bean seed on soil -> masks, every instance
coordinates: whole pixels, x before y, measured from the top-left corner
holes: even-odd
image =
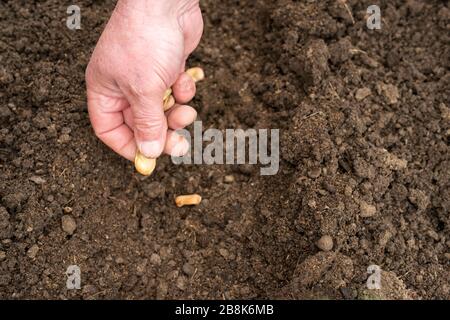
[[[175,201],[177,206],[180,207],[194,205],[198,205],[201,203],[202,199],[200,195],[196,194],[191,194],[193,195],[184,195],[176,197]]]

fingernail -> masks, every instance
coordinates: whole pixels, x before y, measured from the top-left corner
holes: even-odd
[[[143,155],[148,158],[155,158],[159,157],[162,151],[162,146],[160,142],[158,141],[145,141],[147,142],[142,142],[140,145],[140,150]]]
[[[186,92],[190,92],[194,90],[194,82],[192,81],[193,80],[188,78],[183,81],[181,86],[183,91]]]

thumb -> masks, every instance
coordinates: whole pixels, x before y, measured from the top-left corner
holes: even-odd
[[[143,155],[149,158],[158,158],[161,154],[164,148],[167,132],[167,120],[164,113],[163,106],[163,92],[160,97],[159,94],[153,94],[150,96],[142,96],[137,98],[131,105],[131,107],[134,119],[134,133],[137,146]]]

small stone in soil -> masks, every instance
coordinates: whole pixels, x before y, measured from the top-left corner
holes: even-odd
[[[161,258],[158,254],[154,253],[153,253],[150,258],[150,263],[154,265],[160,265],[161,263]]]
[[[222,257],[226,258],[230,255],[229,254],[228,250],[224,248],[221,248],[220,247],[219,252]]]
[[[41,177],[37,176],[33,176],[28,179],[38,185],[44,184],[47,181]]]
[[[34,245],[33,245],[29,248],[27,252],[27,256],[32,259],[34,259],[36,256],[39,250],[39,248],[36,244]]]
[[[364,54],[360,56],[362,62],[366,65],[372,68],[377,68],[379,65],[379,63],[374,59],[365,54]]]
[[[308,173],[308,176],[313,179],[314,179],[318,178],[321,174],[321,169],[319,168],[315,168],[311,169]]]
[[[387,84],[381,83],[377,85],[377,88],[378,92],[384,96],[387,103],[391,105],[397,103],[400,96],[399,92],[397,87],[391,84]]]
[[[336,187],[330,183],[326,181],[323,183],[323,187],[329,192],[333,194],[336,193]]]
[[[168,285],[165,281],[161,280],[161,281],[158,285],[156,291],[156,298],[159,300],[163,299],[167,296],[168,290]]]
[[[71,141],[71,136],[68,134],[63,134],[59,137],[58,142],[63,144],[67,143]]]
[[[117,264],[124,264],[125,262],[125,260],[121,257],[117,257],[115,261]]]
[[[408,162],[406,160],[398,158],[393,154],[390,153],[386,150],[382,149],[381,161],[390,169],[393,170],[399,170],[407,168],[407,166]]]
[[[195,269],[191,264],[187,263],[185,263],[182,268],[183,271],[186,275],[191,276],[194,274],[195,270]]]
[[[430,199],[428,195],[423,191],[418,189],[410,189],[409,193],[408,198],[418,209],[422,211],[426,209],[430,203]]]
[[[236,180],[235,179],[233,175],[226,175],[224,178],[224,182],[227,183],[232,183]]]
[[[328,235],[323,235],[317,242],[317,246],[320,250],[324,251],[328,251],[332,250],[333,246],[333,241],[332,237]]]
[[[64,215],[61,220],[62,224],[62,230],[68,234],[72,236],[77,227],[75,219],[70,215]]]
[[[63,209],[65,213],[70,213],[74,210],[70,207],[64,207],[64,209]]]
[[[311,199],[310,201],[309,199],[307,203],[310,208],[315,209],[317,206],[317,204],[315,200]]]
[[[360,203],[360,216],[366,218],[374,216],[376,212],[376,207],[373,205],[366,203],[368,202],[362,201]]]
[[[366,98],[371,95],[371,90],[368,88],[361,88],[357,90],[355,94],[355,98],[357,101],[361,101],[365,99]]]
[[[176,284],[177,288],[183,291],[186,289],[187,280],[185,276],[179,276],[176,281]]]
[[[351,196],[353,192],[352,187],[347,185],[347,186],[344,187],[344,194],[348,197],[350,197]]]
[[[381,247],[385,247],[386,245],[392,237],[393,236],[391,232],[388,230],[386,230],[382,232],[379,238],[379,244]]]

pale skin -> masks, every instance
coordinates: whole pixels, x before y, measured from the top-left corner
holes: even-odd
[[[185,72],[186,60],[198,45],[203,31],[203,22],[198,0],[119,0],[111,17],[96,46],[86,71],[86,77],[89,115],[96,135],[110,148],[128,160],[133,161],[138,148],[147,158],[157,158],[163,153],[180,156],[188,151],[189,143],[174,131],[192,124],[197,115],[195,110],[186,104],[194,97],[196,90],[195,81]],[[163,112],[163,97],[167,88],[172,88],[177,104],[167,112]]]

